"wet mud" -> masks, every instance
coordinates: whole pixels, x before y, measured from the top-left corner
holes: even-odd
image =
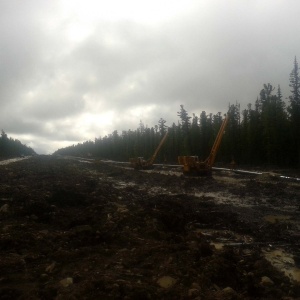
[[[38,156],[0,166],[0,299],[209,299],[300,299],[300,284],[299,279],[300,257],[299,245],[300,237],[300,184],[264,176],[247,176],[223,171],[215,172],[211,178],[199,177],[185,177],[176,171],[162,168],[151,171],[136,171],[126,167],[98,161],[88,161],[49,156]]]

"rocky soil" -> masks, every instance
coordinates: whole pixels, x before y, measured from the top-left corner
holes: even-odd
[[[0,166],[0,299],[199,299],[300,299],[300,209],[300,183],[276,178],[266,174],[259,176],[240,175],[229,172],[215,172],[211,178],[199,177],[185,177],[175,170],[161,169],[150,171],[135,171],[122,165],[113,165],[106,162],[47,156],[38,156]]]

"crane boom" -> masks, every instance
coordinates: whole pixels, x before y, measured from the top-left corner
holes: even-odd
[[[158,154],[166,139],[168,135],[168,131],[167,131],[162,139],[159,144],[151,158],[148,160],[148,164],[151,165],[153,164],[157,156],[157,154]]]
[[[198,156],[179,156],[178,159],[179,164],[183,165],[183,173],[187,175],[193,175],[191,174],[200,175],[211,175],[212,165],[214,164],[217,153],[220,146],[223,135],[229,119],[228,115],[228,113],[222,123],[210,153],[206,160],[200,162]]]
[[[212,148],[209,156],[206,160],[207,165],[210,167],[214,164],[216,156],[222,140],[223,134],[227,125],[229,118],[227,114],[226,116],[222,123],[215,141]]]
[[[131,158],[129,159],[130,163],[133,168],[138,170],[141,169],[149,169],[153,167],[153,164],[159,152],[166,140],[168,135],[168,131],[167,131],[162,139],[159,144],[154,153],[151,157],[150,159],[146,160],[145,161],[143,157]]]

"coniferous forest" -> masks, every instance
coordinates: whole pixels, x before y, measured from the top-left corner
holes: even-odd
[[[23,156],[31,155],[35,154],[35,151],[31,148],[23,144],[18,140],[16,139],[9,138],[6,133],[2,130],[0,138],[0,159],[10,158],[19,156]]]
[[[155,162],[176,163],[178,155],[197,155],[201,159],[205,159],[209,154],[225,114],[229,114],[229,120],[217,157],[217,162],[228,164],[233,160],[239,165],[255,166],[300,167],[300,81],[298,63],[295,57],[293,69],[290,74],[290,97],[284,101],[280,86],[274,87],[269,83],[264,84],[256,100],[242,109],[239,103],[229,104],[227,112],[221,112],[214,114],[203,111],[200,115],[189,114],[184,105],[180,105],[177,113],[178,121],[169,127],[165,126],[167,121],[160,117],[156,126],[150,128],[141,121],[137,129],[119,132],[114,131],[107,136],[97,138],[93,141],[89,141],[57,150],[54,154],[81,156],[91,155],[101,159],[108,159],[127,162],[130,157],[142,156],[147,159],[151,157],[166,131],[169,130],[169,135]]]

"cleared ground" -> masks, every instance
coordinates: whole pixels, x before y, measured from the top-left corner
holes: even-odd
[[[39,156],[0,166],[0,236],[0,299],[299,299],[300,292],[299,275],[300,260],[299,241],[300,224],[299,215],[300,183],[276,179],[266,175],[253,177],[225,172],[215,172],[212,178],[186,178],[177,172],[163,169],[151,171],[136,171],[102,162],[90,162],[47,156]]]

